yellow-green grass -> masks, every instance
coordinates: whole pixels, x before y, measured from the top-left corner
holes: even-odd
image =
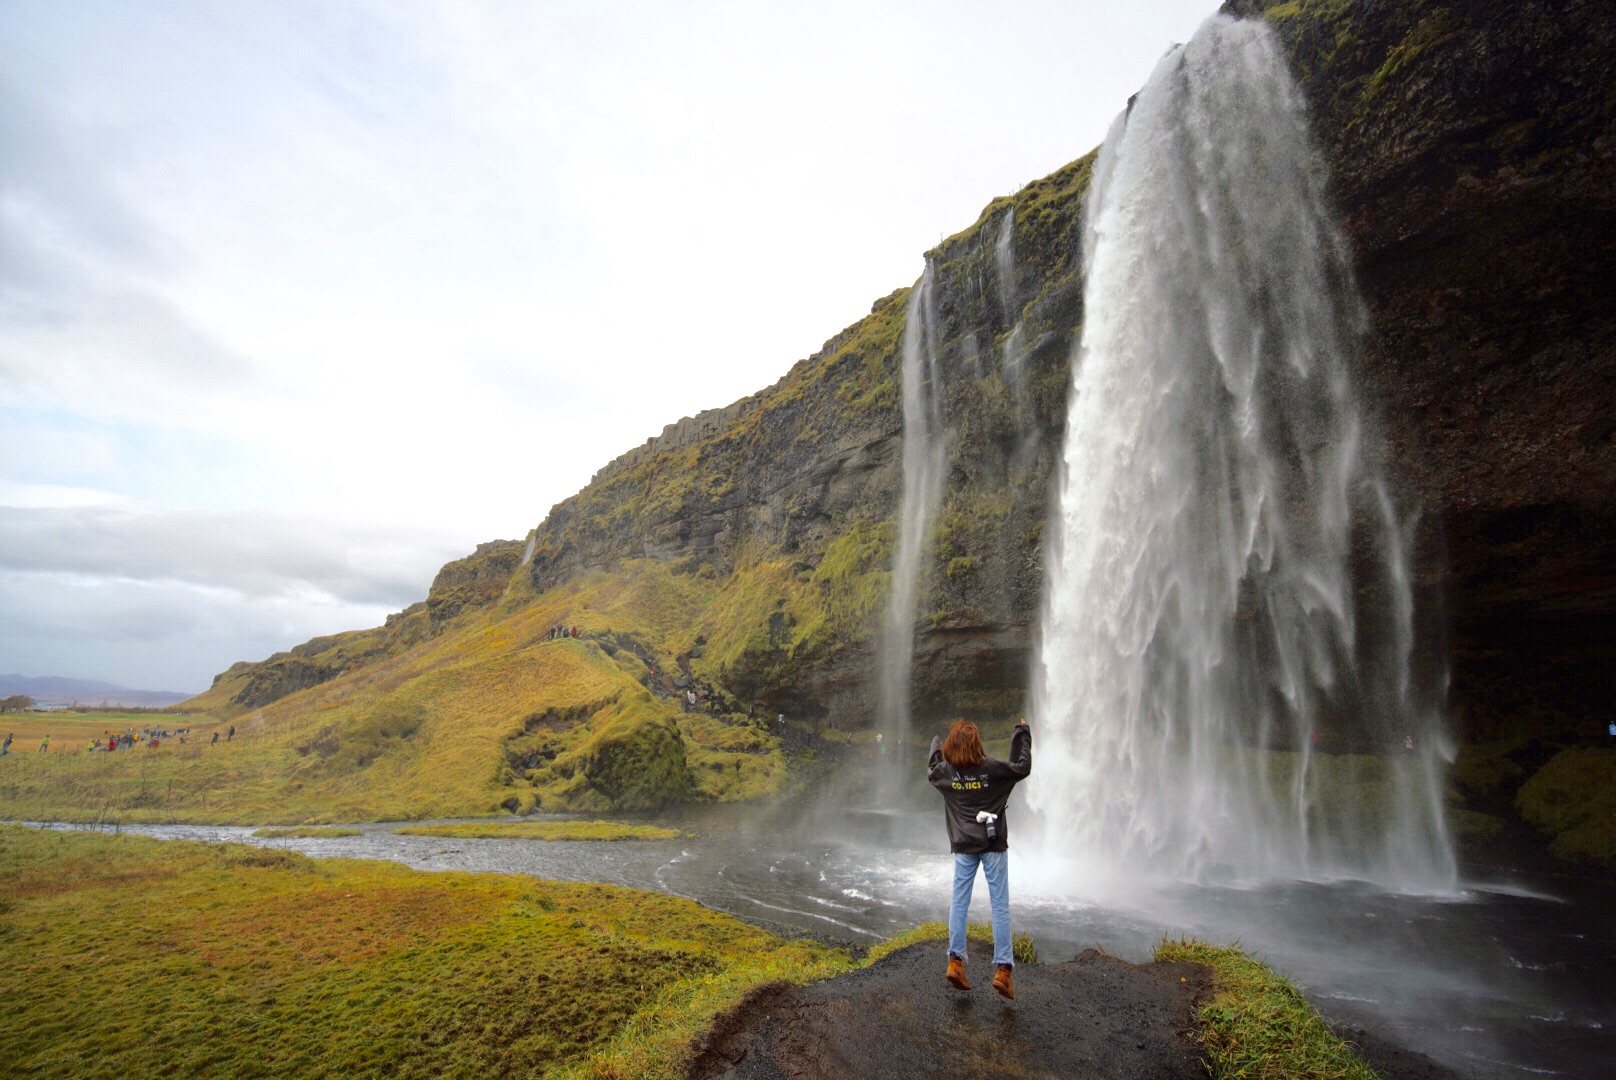
[[[683,835],[680,830],[649,825],[602,821],[549,821],[545,822],[477,822],[399,827],[394,830],[395,834],[477,839],[523,839],[547,841],[599,841],[644,840],[654,841],[676,839]]]
[[[1216,946],[1188,938],[1163,940],[1154,951],[1157,962],[1192,962],[1206,965],[1212,970],[1213,994],[1196,1008],[1197,1036],[1214,1080],[1376,1080],[1376,1075],[1358,1056],[1352,1047],[1332,1032],[1291,981],[1233,946]]]
[[[0,764],[0,819],[163,821],[293,825],[484,816],[502,809],[589,812],[653,807],[667,802],[769,798],[784,790],[788,770],[777,740],[739,749],[732,733],[685,716],[674,701],[646,690],[646,666],[613,638],[628,634],[668,672],[705,630],[719,633],[712,601],[724,585],[649,562],[634,562],[534,597],[514,587],[510,599],[466,617],[440,634],[255,710],[240,712],[225,696],[234,675],[188,705],[229,719],[131,717],[133,726],[189,724],[193,733],[187,745],[167,742],[158,750],[86,755],[77,751],[112,724],[95,720],[57,721],[51,753],[30,758],[41,717],[19,718],[14,754]],[[552,755],[536,770],[514,770],[506,759],[514,740],[549,739]],[[767,625],[767,615],[730,606],[722,614],[734,634],[751,633],[746,618]],[[582,639],[549,640],[546,631],[558,622],[585,628]],[[208,745],[210,731],[230,722],[239,730],[233,742]],[[822,591],[797,581],[803,594]],[[773,564],[759,571],[780,579]]]
[[[845,955],[812,942],[786,941],[685,900],[622,888],[545,882],[517,876],[420,872],[382,861],[312,859],[282,850],[0,826],[0,1059],[18,1074],[71,1077],[178,1075],[261,1077],[296,1075],[670,1077],[681,1075],[690,1039],[757,984],[824,977],[852,967]]]
[[[259,838],[332,838],[351,837],[363,835],[361,830],[353,829],[321,827],[289,827],[287,828],[267,828],[256,830],[252,835]]]
[[[205,742],[216,728],[221,731],[221,741],[229,725],[206,717],[184,717],[154,713],[128,713],[114,710],[82,713],[60,710],[42,712],[28,711],[0,715],[0,740],[8,733],[15,735],[10,754],[37,753],[44,735],[51,738],[49,753],[80,753],[108,732],[140,731],[151,728],[171,731],[188,727],[187,745],[199,739]],[[177,748],[181,745],[176,739],[160,741],[159,753],[166,748]]]

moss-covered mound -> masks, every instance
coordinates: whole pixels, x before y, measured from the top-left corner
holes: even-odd
[[[1561,751],[1520,788],[1515,804],[1525,821],[1553,837],[1550,852],[1562,858],[1596,862],[1608,868],[1616,868],[1616,749],[1584,747]]]

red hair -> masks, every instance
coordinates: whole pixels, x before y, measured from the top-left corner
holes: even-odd
[[[955,720],[942,746],[942,754],[949,764],[957,768],[971,767],[981,764],[986,756],[977,727],[973,724],[964,720]]]

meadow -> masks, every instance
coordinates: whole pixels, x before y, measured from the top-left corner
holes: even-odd
[[[714,1014],[763,981],[825,977],[850,968],[848,956],[816,943],[785,940],[685,900],[634,890],[482,874],[419,872],[381,861],[311,859],[285,850],[0,826],[0,1060],[22,1075],[114,1078],[128,1075],[653,1077],[677,1075],[685,1044]]]

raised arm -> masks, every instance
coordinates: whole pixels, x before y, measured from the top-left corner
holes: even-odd
[[[943,790],[950,790],[953,781],[952,768],[943,757],[942,750],[942,741],[940,736],[934,736],[931,746],[928,762],[928,780],[933,786]]]
[[[1030,727],[1023,717],[1013,730],[1009,759],[1005,764],[1010,774],[1019,780],[1029,775],[1031,770],[1031,742]]]

